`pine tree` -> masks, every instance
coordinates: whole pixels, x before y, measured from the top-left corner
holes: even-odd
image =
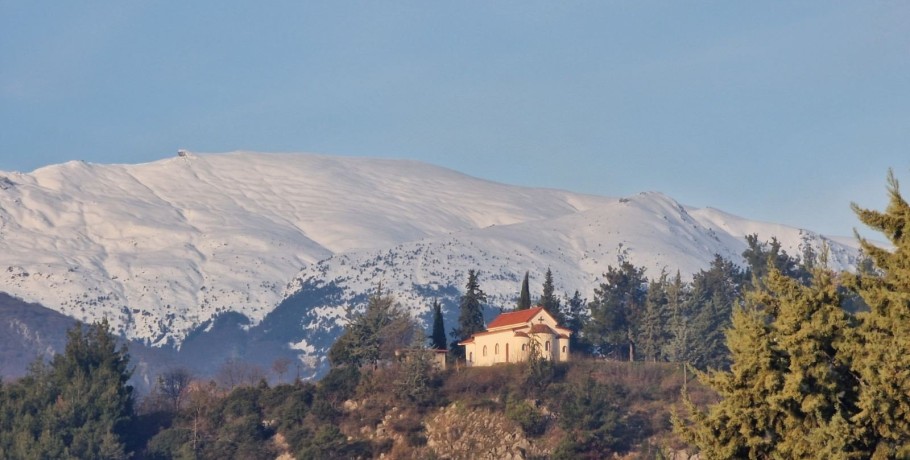
[[[688,286],[682,282],[681,275],[678,270],[673,281],[667,287],[667,306],[670,313],[668,332],[669,336],[664,354],[671,362],[682,363],[688,363],[691,358],[691,339],[690,312],[688,308],[691,304],[688,298]]]
[[[562,325],[572,331],[570,338],[570,347],[573,353],[578,352],[590,352],[590,343],[583,337],[583,330],[590,317],[587,306],[587,300],[581,297],[580,292],[576,290],[571,298],[566,298],[564,304],[561,310]]]
[[[910,207],[900,194],[898,182],[889,170],[888,179],[889,204],[884,212],[864,209],[855,204],[851,205],[858,217],[865,225],[883,234],[893,246],[892,250],[879,248],[857,234],[863,251],[874,264],[874,272],[865,271],[845,278],[845,283],[863,299],[869,310],[856,314],[860,323],[857,331],[859,338],[844,348],[860,381],[859,411],[855,419],[865,443],[875,449],[875,458],[910,458]]]
[[[440,304],[438,299],[434,299],[433,306],[433,324],[432,333],[430,339],[432,348],[438,350],[445,350],[447,347],[447,343],[444,324],[444,320]]]
[[[63,354],[56,355],[50,364],[36,361],[26,377],[11,385],[5,385],[0,396],[0,458],[87,458],[110,459],[126,458],[128,454],[127,440],[134,418],[132,387],[127,384],[130,377],[129,356],[124,346],[119,347],[107,320],[87,326],[78,324],[68,331],[68,341]]]
[[[744,275],[735,264],[717,255],[708,270],[702,270],[693,277],[693,284],[687,308],[692,318],[688,325],[692,340],[688,362],[700,369],[725,367],[728,362],[728,355],[724,342],[724,331],[730,324],[731,312],[741,297]]]
[[[642,315],[646,292],[646,280],[644,276],[644,268],[637,268],[627,261],[623,260],[618,269],[610,266],[604,276],[604,281],[595,291],[595,296],[589,305],[591,316],[585,327],[585,336],[592,344],[596,352],[605,356],[609,355],[635,361],[635,349],[640,317]]]
[[[542,288],[542,295],[538,303],[538,304],[542,306],[551,314],[555,317],[558,323],[563,324],[567,320],[562,315],[560,299],[556,295],[552,272],[548,267]]]
[[[485,326],[483,316],[483,303],[486,302],[486,295],[481,289],[478,282],[479,272],[472,269],[468,271],[468,280],[466,285],[465,293],[461,296],[459,306],[459,323],[458,328],[452,330],[452,334],[456,339],[455,343],[450,348],[460,355],[463,354],[464,348],[457,346],[457,342],[468,338],[473,334],[484,330]]]
[[[655,362],[663,360],[663,354],[668,338],[668,316],[667,312],[668,296],[668,287],[669,283],[666,272],[662,271],[659,278],[649,283],[644,310],[640,323],[638,340],[642,358],[647,361]]]
[[[523,310],[531,308],[531,299],[529,289],[529,272],[526,271],[522,282],[519,300],[517,305],[516,310]]]
[[[753,459],[776,458],[861,458],[855,441],[846,430],[854,397],[852,393],[856,383],[845,362],[838,357],[837,349],[849,325],[849,317],[840,307],[840,297],[830,273],[818,270],[812,286],[803,286],[799,280],[786,276],[772,266],[762,286],[748,294],[746,306],[734,309],[731,329],[725,334],[732,361],[730,371],[717,370],[699,374],[699,378],[723,398],[703,412],[685,398],[690,415],[686,420],[674,414],[674,428],[708,459],[745,458]]]
[[[375,365],[381,361],[392,359],[396,350],[405,348],[409,345],[416,330],[414,320],[397,305],[391,295],[382,293],[381,286],[369,298],[368,303],[363,312],[353,310],[349,312],[349,322],[344,331],[329,350],[328,357],[333,366],[346,365],[356,366]]]

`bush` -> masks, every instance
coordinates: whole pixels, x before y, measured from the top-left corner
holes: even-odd
[[[533,437],[542,435],[546,430],[548,421],[546,416],[526,401],[518,401],[510,400],[506,406],[506,416],[520,425],[525,435]]]

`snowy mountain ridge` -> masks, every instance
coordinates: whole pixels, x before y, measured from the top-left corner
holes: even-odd
[[[405,306],[421,312],[434,288],[462,287],[467,269],[481,269],[481,283],[493,303],[510,304],[525,270],[538,280],[550,266],[560,291],[590,293],[609,264],[615,263],[620,253],[655,277],[662,268],[688,276],[707,265],[716,253],[738,262],[745,246],[744,235],[757,232],[763,240],[776,236],[788,252],[798,253],[802,245],[830,245],[834,268],[847,269],[855,263],[856,247],[791,227],[750,221],[715,210],[686,207],[659,193],[645,193],[620,199],[498,184],[418,162],[297,154],[238,153],[185,155],[139,165],[98,165],[76,161],[45,167],[30,173],[0,172],[0,290],[88,322],[105,317],[126,336],[159,345],[180,343],[188,332],[226,311],[244,314],[255,325],[302,286],[330,282],[344,289],[348,300],[382,280]],[[346,303],[320,307],[320,319],[337,324]]]

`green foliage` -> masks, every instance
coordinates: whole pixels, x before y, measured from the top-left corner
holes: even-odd
[[[434,398],[432,383],[432,375],[435,369],[432,352],[423,346],[423,335],[418,335],[413,346],[406,350],[398,373],[398,377],[395,382],[395,394],[400,399],[418,407],[427,406]]]
[[[430,337],[431,347],[437,350],[443,350],[447,349],[447,341],[445,331],[444,321],[441,306],[438,300],[434,300],[432,307],[433,311],[433,320],[432,333]]]
[[[527,400],[517,400],[511,399],[506,403],[505,413],[506,417],[518,423],[525,435],[532,437],[541,436],[545,431],[548,424],[548,419],[541,411],[533,406]]]
[[[529,272],[526,271],[521,286],[520,294],[518,302],[515,310],[523,310],[531,308],[531,300],[529,288]]]
[[[610,356],[619,359],[634,360],[636,343],[638,320],[642,312],[647,292],[643,268],[636,267],[624,259],[618,268],[609,266],[602,283],[595,291],[594,298],[590,303],[591,318],[585,326],[584,331],[586,339],[590,341],[596,353],[605,356]]]
[[[669,301],[669,282],[666,272],[662,271],[660,277],[649,284],[643,313],[640,319],[640,324],[637,329],[640,354],[643,360],[655,362],[662,361],[665,345],[669,337],[668,325],[669,317],[668,305]]]
[[[616,385],[607,385],[590,378],[587,381],[563,386],[559,393],[559,406],[562,410],[558,422],[567,435],[554,454],[554,458],[588,458],[592,459],[606,458],[629,447],[622,435],[624,396],[624,390]]]
[[[724,399],[704,413],[690,404],[691,423],[687,424],[679,418],[675,421],[678,430],[708,458],[806,458],[825,453],[824,458],[850,458],[850,440],[834,430],[849,417],[848,409],[853,403],[851,393],[855,383],[846,365],[837,357],[836,346],[844,341],[843,333],[849,326],[847,315],[839,306],[840,297],[829,273],[818,270],[812,285],[806,286],[772,268],[765,281],[747,296],[747,305],[734,311],[731,330],[726,334],[733,364],[730,371],[714,371],[699,376]]]
[[[589,353],[591,347],[590,342],[583,336],[583,327],[588,321],[590,317],[587,306],[587,300],[581,297],[580,292],[576,290],[571,298],[566,298],[561,310],[561,324],[572,331],[570,338],[570,348],[573,353]]]
[[[732,310],[740,302],[745,275],[735,264],[717,255],[708,270],[702,270],[694,276],[689,298],[691,305],[687,307],[690,317],[687,325],[690,338],[687,362],[699,369],[724,368],[729,364],[729,354],[724,341],[724,331],[729,327]]]
[[[77,325],[69,330],[67,345],[63,354],[55,356],[49,365],[39,362],[35,363],[26,377],[17,382],[0,387],[0,453],[2,458],[91,458],[114,459],[127,457],[130,426],[133,419],[132,387],[127,384],[131,372],[128,367],[129,357],[124,347],[117,348],[117,341],[106,321],[88,326]]]
[[[566,317],[563,316],[563,310],[560,299],[556,294],[553,277],[551,270],[548,268],[545,274],[544,282],[542,286],[542,296],[537,303],[553,316],[561,326],[566,323]]]
[[[376,365],[380,362],[393,359],[396,351],[409,345],[417,328],[410,316],[399,307],[391,296],[382,294],[381,286],[377,293],[370,296],[368,303],[363,312],[349,311],[349,322],[343,333],[330,348],[328,357],[333,366],[348,365],[355,366]]]
[[[910,458],[910,231],[910,207],[899,194],[897,181],[889,174],[890,203],[884,213],[853,207],[862,222],[884,234],[893,246],[893,250],[880,249],[860,237],[861,246],[875,267],[842,277],[842,282],[862,298],[868,310],[854,314],[843,308],[845,297],[830,273],[823,270],[824,256],[807,278],[792,271],[785,273],[772,264],[747,298],[746,307],[735,311],[727,340],[733,362],[729,370],[700,374],[700,378],[719,393],[721,401],[704,410],[688,401],[689,417],[675,417],[674,426],[688,441],[700,448],[705,458]]]
[[[900,194],[898,182],[889,170],[888,180],[889,204],[884,212],[863,209],[854,204],[853,209],[864,224],[881,233],[893,246],[892,250],[877,247],[864,238],[859,238],[862,248],[874,265],[874,270],[861,271],[855,276],[845,276],[845,283],[862,298],[869,310],[856,314],[859,324],[856,331],[857,339],[849,342],[843,348],[861,384],[857,405],[859,411],[854,417],[861,440],[880,457],[910,457],[910,207]]]
[[[483,316],[483,303],[486,302],[486,294],[479,288],[478,277],[479,273],[471,268],[468,273],[468,280],[466,284],[465,292],[461,297],[459,305],[459,323],[457,328],[453,329],[452,334],[456,339],[451,348],[451,350],[457,354],[463,354],[464,348],[457,345],[457,342],[468,338],[476,332],[483,331],[485,327]]]

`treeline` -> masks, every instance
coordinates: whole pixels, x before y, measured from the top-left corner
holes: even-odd
[[[741,267],[717,255],[709,267],[698,272],[689,280],[683,280],[678,270],[673,276],[665,271],[650,279],[645,270],[620,257],[617,266],[609,266],[591,300],[585,299],[577,290],[571,295],[558,296],[555,292],[552,272],[548,269],[545,275],[541,297],[535,302],[555,316],[559,323],[573,331],[570,341],[572,353],[606,358],[617,361],[635,361],[684,363],[699,369],[724,368],[729,364],[729,353],[724,340],[724,331],[730,326],[732,311],[742,303],[743,292],[751,288],[771,270],[777,270],[806,283],[810,282],[818,256],[810,246],[804,247],[801,256],[788,255],[775,238],[763,243],[757,234],[746,237],[747,247],[743,254],[747,266]],[[458,326],[452,329],[450,346],[456,359],[464,358],[457,343],[484,329],[483,310],[486,297],[479,284],[477,271],[470,269],[464,295],[460,298]],[[523,279],[515,310],[531,308],[528,273]],[[441,321],[437,312],[434,322]]]

